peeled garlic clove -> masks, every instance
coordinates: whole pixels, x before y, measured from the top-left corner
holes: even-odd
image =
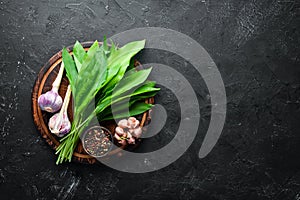
[[[114,137],[118,140],[122,140],[118,134],[114,134]]]
[[[129,117],[128,120],[128,124],[130,128],[135,128],[139,126],[139,120],[138,120],[134,117]]]
[[[128,121],[128,124],[131,124],[135,122],[136,120],[136,118],[134,117],[129,117],[127,121]]]
[[[137,128],[133,130],[132,135],[133,136],[136,138],[140,138],[142,133],[142,128],[141,127],[137,127]]]
[[[123,128],[119,127],[115,127],[117,128],[115,130],[118,135],[123,136],[125,132],[124,132]]]
[[[135,139],[132,137],[127,140],[128,144],[135,144]]]
[[[134,125],[133,128],[137,128],[140,124],[139,120],[136,120]]]
[[[58,111],[61,107],[63,102],[61,96],[53,89],[39,96],[38,101],[38,103],[41,109],[48,112],[53,113]]]
[[[123,119],[118,122],[118,126],[122,128],[128,128],[128,121],[125,119]]]

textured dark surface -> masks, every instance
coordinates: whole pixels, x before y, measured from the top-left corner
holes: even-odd
[[[34,0],[18,1],[0,1],[0,46],[0,183],[0,199],[184,199],[300,199],[300,59],[300,29],[300,2],[296,0],[223,0],[161,0],[144,1],[111,0],[57,1]],[[225,83],[228,101],[228,109],[226,123],[221,137],[214,149],[206,158],[200,160],[197,156],[200,146],[209,123],[210,112],[206,86],[199,75],[191,68],[182,70],[181,66],[189,65],[180,58],[169,53],[152,50],[142,52],[138,57],[143,62],[157,62],[173,66],[188,79],[195,90],[200,104],[201,114],[201,122],[198,135],[190,148],[179,160],[165,168],[155,172],[143,174],[131,174],[119,172],[101,165],[90,166],[73,163],[56,166],[53,152],[36,131],[31,116],[31,89],[38,72],[43,64],[55,53],[65,46],[73,44],[76,40],[85,41],[99,39],[128,29],[145,26],[154,26],[170,28],[185,33],[203,45],[217,64]],[[152,140],[157,148],[171,140],[179,120],[177,101],[172,99],[172,94],[164,88],[156,99],[167,108],[169,116],[165,129]]]

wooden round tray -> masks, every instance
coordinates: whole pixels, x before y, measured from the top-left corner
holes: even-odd
[[[33,119],[36,126],[38,130],[42,136],[51,147],[55,150],[60,144],[59,139],[61,139],[51,133],[48,128],[48,122],[50,117],[54,114],[43,111],[39,108],[37,100],[40,95],[50,90],[51,90],[53,81],[54,81],[58,73],[62,59],[62,50],[53,56],[42,68],[39,73],[34,85],[32,92],[32,109]],[[97,159],[96,159],[85,152],[80,141],[74,152],[72,160],[77,162],[84,163],[92,164],[97,162]],[[125,149],[132,150],[138,146],[141,141],[142,140],[138,139],[136,145],[120,146],[117,148],[115,148],[106,156],[109,160],[109,156],[114,155],[119,153],[121,149]],[[64,71],[64,73],[59,90],[59,93],[63,99],[65,95],[69,82]],[[151,110],[150,110],[138,116],[135,117],[140,120],[141,127],[142,127],[150,122],[151,118],[150,114]],[[116,124],[114,120],[110,120],[100,124],[110,130],[113,135],[115,134],[115,130]],[[71,100],[68,109],[68,115],[71,121],[73,120]],[[87,51],[93,43],[92,42],[85,42],[81,44]],[[154,97],[147,99],[146,98],[145,102],[154,104]],[[141,64],[137,61],[135,61],[135,66],[140,68]],[[72,53],[73,46],[67,47],[68,51]]]

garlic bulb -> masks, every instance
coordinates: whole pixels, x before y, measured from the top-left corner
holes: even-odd
[[[69,120],[67,115],[64,113],[61,115],[58,113],[51,117],[48,125],[51,132],[52,133],[58,136],[58,137],[62,137],[69,132],[71,128],[71,124]]]
[[[58,93],[52,89],[52,90],[49,91],[41,95],[38,99],[38,103],[41,109],[48,112],[52,113],[56,112],[61,108],[62,104],[62,99]]]
[[[69,132],[71,128],[71,124],[69,118],[68,119],[67,109],[69,104],[71,93],[71,91],[70,84],[67,89],[67,90],[63,104],[61,109],[59,113],[57,113],[50,118],[48,125],[51,132],[59,137],[62,137]]]
[[[123,119],[118,122],[118,126],[115,129],[115,133],[114,137],[117,139],[119,144],[123,145],[130,144],[135,144],[136,139],[140,138],[142,133],[142,128],[138,125],[140,125],[139,119],[138,121],[135,117],[129,117],[128,120],[124,119]]]
[[[38,104],[42,110],[52,113],[56,112],[61,108],[62,104],[62,99],[60,95],[58,94],[58,90],[60,85],[64,69],[64,65],[62,61],[62,63],[59,72],[55,80],[52,85],[52,89],[49,91],[39,96],[38,100]]]

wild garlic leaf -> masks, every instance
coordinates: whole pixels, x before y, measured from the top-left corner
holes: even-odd
[[[113,92],[112,97],[116,97],[124,93],[133,89],[141,84],[146,81],[146,80],[150,73],[152,69],[153,68],[149,68],[149,69],[142,70],[135,72],[137,73],[130,74],[122,79],[120,81],[115,87]]]
[[[120,102],[122,102],[127,100],[130,98],[133,100],[137,99],[138,100],[139,100],[151,97],[155,95],[160,89],[158,88],[149,88],[148,92],[140,90],[140,91],[132,93],[132,94],[121,96],[117,98],[112,99],[112,97],[110,96],[102,101],[100,102],[102,103],[97,104],[95,111],[95,113],[99,116],[103,116],[102,113],[103,112],[107,109],[108,109],[110,105],[114,105]]]
[[[127,99],[125,100],[124,100],[120,102],[114,104],[108,107],[102,112],[101,111],[101,115],[102,116],[98,115],[99,117],[103,116],[101,117],[106,117],[107,115],[111,115],[112,111],[115,113],[116,113],[123,110],[127,109],[134,103],[139,100],[141,99]]]
[[[154,81],[145,81],[144,83],[137,88],[136,89],[140,88],[141,87],[148,87],[146,88],[145,89],[145,90],[149,89],[150,87],[150,89],[155,87],[156,82]],[[112,96],[112,93],[116,91],[118,89],[116,88],[111,88],[110,90],[105,93],[105,95],[102,95],[100,99],[99,97],[99,101],[100,101],[110,96]],[[135,92],[131,90],[131,91],[128,92]],[[158,89],[160,88],[155,88]]]
[[[114,42],[110,39],[111,46],[110,49],[110,54],[114,54],[117,49],[117,48]]]
[[[145,92],[141,94],[136,94],[131,97],[131,99],[134,99],[132,100],[136,99],[140,99],[138,100],[142,99],[146,99],[154,96],[158,93],[159,89],[158,90]]]
[[[155,87],[156,83],[156,81],[145,81],[142,86],[147,87]]]
[[[155,88],[154,85],[155,87],[155,82],[153,81],[148,81],[146,82],[134,91],[132,95],[137,95],[149,92],[159,91],[161,89],[159,88]]]
[[[133,59],[131,59],[128,67],[127,68],[126,73],[130,72],[132,70],[136,71],[135,66],[135,60]]]
[[[100,120],[103,121],[114,119],[118,119],[141,114],[147,111],[153,107],[153,105],[152,104],[148,104],[143,102],[135,102],[129,109],[129,113],[128,110],[124,110],[124,112],[120,112],[113,115],[112,114],[105,117]]]
[[[108,70],[108,76],[105,85],[107,84],[107,85],[104,90],[105,91],[113,87],[121,80],[124,75],[132,57],[145,47],[145,40],[140,40],[142,41],[137,41],[129,43],[125,45],[122,48],[118,49],[114,48],[116,49],[111,48],[110,55],[107,60],[109,72]]]
[[[97,50],[98,52],[99,48],[100,50],[98,42],[96,40],[89,49],[88,52],[87,52],[85,57],[82,62],[81,70],[85,69],[89,64],[94,57],[94,56]]]
[[[65,68],[67,77],[69,80],[73,94],[75,91],[75,84],[77,77],[78,71],[77,73],[76,67],[74,61],[72,57],[69,53],[66,48],[63,48],[62,55],[62,59],[64,63]]]
[[[98,115],[102,114],[100,113],[102,112],[109,106],[111,105],[112,101],[111,102],[111,97],[109,97],[105,99],[100,102],[99,101],[95,109],[95,113]]]
[[[161,89],[159,88],[155,88],[155,82],[153,81],[147,81],[137,88],[138,89],[128,91],[124,94],[118,97],[112,97],[112,91],[106,95],[97,102],[97,108],[99,109],[96,109],[98,114],[103,110],[103,105],[105,109],[106,108],[105,105],[108,105],[119,102],[126,99],[136,97],[134,96],[142,95],[146,96],[146,98],[153,96]],[[103,103],[104,101],[105,103],[105,104]]]
[[[119,102],[125,99],[131,98],[132,99],[138,98],[141,99],[145,99],[154,96],[159,90],[160,92],[160,88],[155,88],[155,87],[151,85],[156,82],[146,82],[146,83],[139,87],[135,90],[132,92],[124,94],[118,97],[114,97],[112,98],[112,102]]]
[[[96,92],[98,91],[102,84],[105,80],[106,76],[106,71],[107,67],[106,58],[104,54],[103,50],[98,47],[97,49],[96,47],[95,54],[90,58],[92,59],[87,59],[89,56],[84,60],[82,64],[82,68],[78,75],[75,87],[77,88],[75,99],[75,106],[77,106],[77,112],[79,112],[83,110],[95,97]]]
[[[112,103],[110,104],[116,103],[128,98],[138,96],[136,95],[140,95],[142,94],[147,95],[147,92],[149,96],[150,95],[157,93],[158,90],[159,92],[159,88],[149,88],[149,91],[148,92],[144,91],[137,91],[139,92],[135,91],[134,93],[127,95],[121,96],[117,98],[112,99],[112,100],[110,99]]]
[[[78,71],[82,70],[81,69],[82,63],[86,56],[86,52],[82,46],[77,40],[73,48],[73,55],[77,70]]]
[[[130,60],[136,53],[137,53],[144,48],[145,44],[145,40],[140,40],[142,41],[137,41],[131,42],[118,49],[117,49],[114,51],[112,51],[108,59],[108,65],[110,65],[120,61],[122,57],[129,57],[128,61],[128,65]]]
[[[154,91],[150,92],[151,91],[135,95],[128,97],[125,99],[118,101],[120,102],[115,103],[112,105],[108,107],[102,112],[101,111],[101,116],[105,117],[107,115],[111,113],[113,107],[113,112],[117,112],[125,109],[129,107],[134,103],[137,101],[139,101],[152,97],[156,95],[158,91]]]

